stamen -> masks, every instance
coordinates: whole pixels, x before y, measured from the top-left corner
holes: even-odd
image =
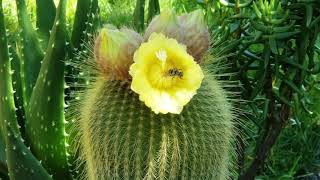
[[[159,60],[162,62],[162,67],[164,67],[167,57],[167,54],[165,50],[158,50],[160,51],[156,52],[156,56],[158,59]]]

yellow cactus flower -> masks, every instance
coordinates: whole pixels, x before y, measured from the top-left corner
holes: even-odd
[[[147,42],[142,44],[134,54],[134,63],[131,65],[129,73],[132,77],[131,89],[138,94],[141,101],[142,101],[156,113],[162,113],[164,114],[169,113],[180,114],[183,108],[191,99],[195,95],[197,90],[201,85],[204,76],[200,66],[197,64],[192,56],[188,54],[185,46],[178,43],[175,39],[169,38],[162,34],[153,33]]]

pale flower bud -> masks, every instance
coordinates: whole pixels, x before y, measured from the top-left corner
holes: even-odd
[[[119,29],[121,30],[106,27],[101,30],[98,35],[95,41],[94,50],[94,55],[99,69],[104,76],[110,79],[120,80],[127,81],[130,77],[128,71],[130,66],[133,62],[133,55],[135,51],[140,45],[142,42],[142,38],[139,34],[134,31],[127,29]]]
[[[180,27],[179,23],[178,18],[174,11],[167,10],[160,13],[161,14],[153,18],[151,22],[147,28],[144,36],[144,40],[147,41],[152,33],[161,33],[165,35],[166,37],[173,38],[179,41],[182,40],[182,30]]]
[[[179,21],[182,31],[183,36],[182,39],[181,43],[187,46],[187,50],[189,54],[190,54],[194,57],[197,62],[200,62],[203,56],[207,51],[209,47],[209,37],[208,26],[206,25],[203,13],[201,10],[197,10],[190,13],[179,16]]]

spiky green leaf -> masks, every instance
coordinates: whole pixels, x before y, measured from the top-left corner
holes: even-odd
[[[150,22],[154,16],[160,13],[160,9],[159,0],[149,0],[148,13],[148,22]]]
[[[144,28],[144,12],[145,4],[145,0],[137,0],[136,5],[134,12],[133,19],[134,17],[134,26],[138,31],[142,31]]]
[[[85,34],[86,28],[86,24],[88,21],[90,14],[90,9],[92,0],[78,0],[76,9],[75,18],[73,26],[73,29],[71,38],[71,42],[73,46],[73,48],[80,49],[81,43],[82,45],[82,40]]]
[[[42,166],[41,164],[33,155],[23,142],[22,138],[18,135],[14,135],[13,131],[12,130],[8,125],[7,127],[8,133],[6,137],[6,143],[7,149],[6,151],[9,170],[9,175],[11,180],[20,180],[24,179],[41,180],[52,180],[51,176],[48,173]]]
[[[13,74],[12,75],[12,80],[13,90],[15,91],[14,96],[15,107],[18,109],[16,109],[17,121],[21,128],[20,129],[21,136],[24,138],[25,136],[25,128],[24,130],[25,124],[24,126],[25,120],[25,115],[23,105],[23,95],[21,77],[20,75],[21,69],[20,70],[21,65],[21,61],[17,53],[15,47],[14,49],[13,46],[10,48],[9,49],[9,57],[11,60],[11,66]],[[14,44],[13,41],[12,44]]]
[[[11,78],[12,73],[10,61],[8,51],[8,47],[6,31],[5,32],[4,16],[2,6],[0,6],[0,80],[0,129],[2,141],[5,142],[5,138],[7,134],[6,127],[6,126],[10,126],[13,130],[16,135],[20,134],[19,133],[18,123],[17,123],[16,119],[13,90],[12,83],[12,76]],[[2,0],[0,0],[0,4],[2,4]]]
[[[53,0],[36,0],[36,6],[37,18],[36,22],[38,30],[38,31],[43,39],[44,39],[43,47],[46,47],[48,41],[50,36],[50,31],[53,25],[56,13],[56,8]]]
[[[84,36],[82,40],[83,42],[87,42],[91,40],[93,36],[94,33],[98,31],[97,30],[99,26],[100,17],[99,16],[99,4],[98,0],[92,0],[88,19],[86,23],[85,32]]]
[[[12,83],[12,76],[11,65],[9,57],[6,30],[5,32],[4,18],[2,6],[0,6],[0,73],[0,120],[1,136],[2,148],[5,141],[6,151],[6,157],[7,163],[10,179],[14,180],[17,179],[40,179],[42,180],[51,179],[48,173],[43,169],[39,163],[33,156],[30,151],[26,148],[21,139],[19,128],[16,117],[15,110],[13,90]],[[3,172],[3,166],[7,166],[1,163],[1,168]],[[2,0],[0,0],[0,4],[2,4]],[[5,179],[6,177],[4,174],[3,176]]]
[[[31,97],[32,92],[37,79],[41,64],[41,60],[43,59],[43,52],[36,32],[33,28],[29,17],[27,11],[25,0],[16,0],[17,9],[19,25],[21,30],[20,37],[21,40],[20,49],[21,54],[20,54],[22,62],[21,65],[21,69],[24,71],[21,71],[22,82],[23,92],[24,103],[25,107],[27,106]]]
[[[64,66],[66,43],[66,0],[60,0],[55,21],[51,35],[46,55],[43,61],[37,82],[26,114],[27,118],[26,123],[26,134],[28,142],[31,144],[31,148],[37,158],[43,161],[44,167],[51,173],[55,179],[68,179],[69,175],[68,171],[66,147],[66,140],[64,112]]]

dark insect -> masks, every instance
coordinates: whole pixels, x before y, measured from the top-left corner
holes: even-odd
[[[170,69],[168,72],[169,76],[173,77],[171,78],[178,77],[181,79],[183,76],[183,71],[182,73],[181,69],[173,68],[174,69]]]

